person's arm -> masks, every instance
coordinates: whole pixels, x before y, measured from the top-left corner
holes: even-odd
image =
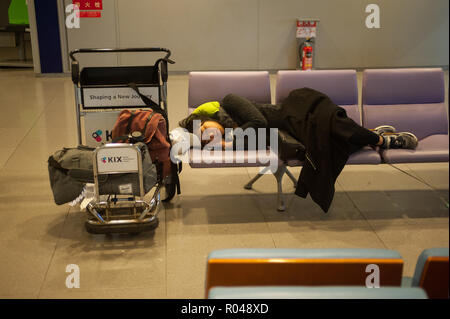
[[[258,128],[262,128],[267,127],[268,123],[263,114],[247,99],[234,94],[229,94],[222,100],[222,106],[229,115],[238,123],[240,128],[244,130],[249,127]]]

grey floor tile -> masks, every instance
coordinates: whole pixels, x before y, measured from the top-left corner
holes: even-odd
[[[340,174],[337,181],[340,186],[346,191],[369,191],[392,190],[428,189],[428,187],[413,178],[394,168],[386,164],[381,164],[379,165],[347,165]],[[397,166],[407,170],[407,167],[400,165]]]
[[[382,241],[374,232],[372,228],[367,222],[361,221],[354,221],[343,227],[342,223],[324,222],[291,221],[289,222],[274,222],[268,223],[277,248],[377,248],[382,249],[386,248]]]
[[[68,275],[65,271],[67,264],[77,264],[80,269],[80,281],[84,290],[98,290],[120,288],[126,289],[130,288],[137,289],[156,286],[160,287],[165,285],[166,258],[164,217],[158,228],[153,232],[147,232],[136,235],[121,234],[111,235],[92,235],[87,233],[84,228],[85,214],[72,210],[64,222],[64,226],[60,234],[58,243],[43,286],[43,291],[49,291],[65,289],[65,281]]]
[[[268,221],[332,221],[346,224],[363,219],[365,219],[355,207],[345,192],[338,191],[335,194],[331,205],[328,211],[324,212],[309,196],[306,198],[302,198],[294,194],[289,194],[285,195],[286,211],[282,212],[276,210],[277,194],[265,194],[252,197],[255,205],[262,211],[264,218]]]
[[[16,293],[13,293],[9,294],[0,294],[0,299],[9,300],[28,299],[38,299],[38,298],[37,294],[27,293],[19,293],[21,294]]]
[[[127,266],[117,266],[113,268],[102,261],[109,260],[113,256],[107,257],[108,253],[104,256],[98,257],[92,257],[84,256],[84,260],[73,258],[68,258],[71,264],[75,264],[79,266],[80,272],[80,286],[84,291],[110,289],[116,288],[127,289],[142,289],[154,286],[165,286],[165,262],[161,261],[161,255],[156,255],[151,259],[146,262],[142,262],[139,266],[140,261],[134,262],[129,262]],[[49,270],[49,273],[43,286],[43,291],[52,290],[64,290],[66,287],[66,280],[69,275],[66,271],[67,263],[56,261]],[[118,258],[116,253],[113,258]]]
[[[264,223],[264,219],[254,202],[249,196],[243,195],[223,195],[193,196],[183,195],[182,204],[178,207],[168,208],[167,213],[168,233],[174,233],[184,232],[184,230],[195,229],[201,227],[207,227],[199,229],[205,229],[217,226],[224,226],[232,228],[237,224],[251,224]]]
[[[169,298],[203,298],[204,294],[204,284],[206,273],[207,256],[214,250],[237,248],[275,248],[274,242],[270,231],[265,223],[232,223],[234,224],[216,225],[212,225],[207,228],[199,229],[185,228],[178,233],[167,232],[167,286]],[[183,285],[179,285],[182,281]]]
[[[68,212],[67,206],[57,206],[53,204],[47,180],[43,181],[40,173],[8,172],[3,170],[0,174],[0,251],[2,258],[0,277],[0,295],[15,296],[19,298],[31,297],[36,298],[45,279],[45,275],[52,258],[58,240],[58,236],[62,229],[62,224]]]
[[[433,163],[429,164],[425,163],[411,163],[405,164],[409,171],[411,173],[416,176],[422,181],[434,188],[439,189],[446,189],[448,193],[449,181],[449,174],[448,176],[449,168],[449,162],[445,163]]]
[[[15,147],[4,147],[6,148],[2,148],[2,152],[0,152],[0,170],[2,169],[7,162],[10,157],[11,157],[15,150]]]
[[[167,293],[169,298],[174,297],[175,293],[183,292],[187,298],[201,298],[201,295],[195,293],[195,291],[203,293],[205,279],[207,254],[189,254],[191,255],[183,254],[168,254],[167,261]]]
[[[243,194],[244,190],[243,187],[249,179],[246,168],[222,168],[218,169],[208,168],[190,168],[186,163],[180,176],[183,197],[185,195],[203,195],[208,196],[226,194]]]
[[[0,136],[3,136],[4,141],[2,146],[2,150],[0,153],[1,154],[7,149],[15,148],[22,140],[26,135],[29,131],[27,129],[19,128],[2,128],[0,125]]]
[[[435,217],[448,217],[448,208],[444,200],[435,192],[431,190],[407,190],[405,191],[378,191],[356,192],[348,192],[348,195],[356,206],[362,213],[366,217],[371,220],[398,219],[408,220],[409,219],[417,219]]]
[[[52,257],[55,247],[55,243],[39,240],[32,240],[26,239],[0,240],[0,253],[2,257],[2,261],[0,264],[0,296],[8,296],[20,298],[37,298],[41,287],[43,283],[47,269]]]
[[[172,286],[168,286],[168,289],[167,298],[172,299],[204,299],[205,297],[205,289],[204,285],[184,285],[182,286],[178,285],[174,285]]]
[[[127,287],[126,289],[122,288],[98,289],[84,289],[80,284],[80,288],[50,289],[44,289],[39,296],[40,299],[162,299],[167,298],[166,290],[166,286],[150,286],[143,288],[131,288]]]

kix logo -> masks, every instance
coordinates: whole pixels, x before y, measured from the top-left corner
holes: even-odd
[[[92,133],[92,137],[98,142],[101,142],[102,141],[102,137],[101,136],[103,132],[101,131],[103,130],[98,130]]]
[[[92,133],[92,138],[96,140],[96,141],[100,143],[103,139],[102,137],[103,131],[99,129]],[[108,141],[112,139],[112,132],[109,132],[107,129],[105,132],[105,137],[106,141]]]
[[[121,156],[117,157],[102,157],[101,159],[103,163],[122,163],[123,161]]]

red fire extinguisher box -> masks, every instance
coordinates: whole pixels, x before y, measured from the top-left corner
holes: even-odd
[[[296,35],[298,42],[298,67],[303,70],[309,70],[313,69],[314,63],[315,48],[314,46],[315,40],[317,36],[317,29],[319,20],[315,19],[297,19],[297,30]]]

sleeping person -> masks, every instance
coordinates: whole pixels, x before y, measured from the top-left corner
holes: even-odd
[[[359,125],[347,116],[345,109],[333,103],[329,97],[318,91],[308,88],[302,88],[291,91],[287,98],[279,105],[254,103],[243,97],[232,94],[226,95],[221,102],[211,102],[201,105],[190,115],[179,123],[180,126],[195,134],[202,137],[202,146],[210,145],[212,141],[217,141],[217,136],[222,136],[219,142],[223,148],[230,147],[229,143],[233,144],[234,149],[238,149],[237,145],[242,145],[248,149],[248,143],[237,143],[236,134],[231,132],[241,129],[245,130],[249,128],[258,129],[276,128],[287,132],[304,146],[305,152],[298,159],[304,162],[295,193],[304,198],[309,193],[315,202],[319,204],[325,212],[329,209],[334,193],[334,185],[336,180],[346,163],[350,155],[368,145],[385,149],[397,148],[408,149],[415,149],[419,143],[416,136],[409,132],[396,132],[395,128],[389,125],[384,125],[369,130]],[[197,129],[193,123],[199,123]]]
[[[186,118],[179,122],[180,127],[187,129],[191,133],[202,133],[208,129],[217,129],[223,137],[223,143],[225,147],[225,128],[240,128],[244,131],[248,128],[276,128],[286,130],[293,136],[305,145],[305,135],[300,133],[303,124],[298,122],[314,122],[313,116],[306,117],[304,113],[307,109],[311,109],[311,102],[308,106],[307,102],[295,104],[286,102],[280,105],[264,104],[252,102],[245,98],[234,94],[228,94],[220,103],[216,101],[204,103],[198,107]],[[364,128],[346,116],[345,109],[333,104],[329,98],[326,103],[322,103],[322,109],[325,104],[329,110],[337,113],[341,128],[345,128],[346,134],[351,145],[351,154],[367,145],[378,146],[385,149],[396,148],[413,149],[417,147],[418,141],[414,134],[407,132],[396,132],[394,127],[387,125],[383,125],[371,130]],[[306,88],[294,90],[288,101],[297,93],[317,97],[323,93]],[[194,132],[194,120],[200,121],[200,132]],[[202,145],[205,145],[213,139],[211,134],[211,138],[202,140]],[[297,123],[292,123],[292,114],[296,114]],[[323,112],[318,109],[315,113]]]

